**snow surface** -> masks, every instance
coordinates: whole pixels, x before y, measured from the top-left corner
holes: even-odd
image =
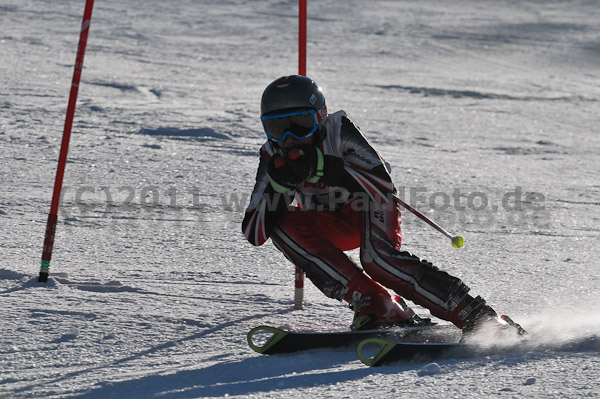
[[[404,212],[404,247],[460,277],[499,311],[510,315],[531,332],[531,341],[520,350],[485,357],[369,369],[361,364],[352,350],[314,352],[285,356],[262,357],[248,349],[245,334],[256,325],[267,324],[300,328],[345,328],[352,312],[307,284],[305,310],[293,311],[293,267],[269,244],[255,249],[241,236],[240,223],[254,180],[259,146],[264,140],[258,116],[261,91],[276,77],[297,72],[297,1],[97,0],[94,10],[69,155],[49,283],[36,283],[56,167],[84,1],[3,0],[0,6],[0,144],[2,160],[0,207],[0,398],[188,398],[211,397],[268,398],[434,398],[600,397],[599,228],[600,9],[596,1],[309,1],[308,73],[324,87],[330,110],[345,109],[390,163],[394,179],[409,201],[451,231],[466,237],[460,250],[408,212]]]

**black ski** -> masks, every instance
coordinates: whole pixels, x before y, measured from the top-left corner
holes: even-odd
[[[442,336],[421,337],[411,340],[399,339],[389,337],[370,337],[360,342],[357,347],[358,358],[365,364],[369,366],[378,366],[400,362],[425,362],[434,360],[472,357],[497,352],[493,347],[486,348],[472,344],[459,342],[460,338],[453,340],[444,340]],[[513,321],[510,317],[504,315],[500,318],[505,322],[506,328],[495,331],[498,334],[489,338],[499,340],[518,337],[523,338],[527,333],[521,326]]]
[[[391,364],[399,362],[426,362],[434,360],[453,358],[468,357],[476,355],[476,351],[472,348],[464,344],[457,342],[397,342],[392,339],[373,337],[361,341],[357,348],[357,354],[359,359],[365,364],[369,366],[378,366]]]
[[[247,336],[249,346],[258,353],[265,354],[275,354],[290,353],[314,349],[354,347],[367,338],[384,338],[407,342],[427,342],[431,340],[438,342],[457,342],[460,338],[460,331],[451,325],[431,325],[411,327],[360,331],[331,331],[311,332],[291,331],[268,326],[260,326],[252,329]]]

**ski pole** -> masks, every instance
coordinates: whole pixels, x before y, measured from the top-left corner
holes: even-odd
[[[40,272],[38,278],[38,282],[47,282],[48,278],[58,215],[58,209],[68,151],[69,141],[73,123],[78,91],[89,30],[94,0],[86,0],[78,47],[68,105],[60,151],[50,211],[48,216],[43,248]]]
[[[396,197],[400,204],[411,212],[447,237],[451,239],[451,243],[454,248],[462,247],[464,241],[463,237],[459,236],[454,236],[417,210],[409,205],[398,197]]]

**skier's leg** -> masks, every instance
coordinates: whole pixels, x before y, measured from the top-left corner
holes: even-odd
[[[272,237],[274,245],[293,263],[307,273],[308,278],[328,297],[348,302],[353,306],[357,316],[372,314],[379,324],[398,324],[411,318],[398,303],[394,301],[387,290],[367,276],[343,251],[357,248],[360,242],[360,218],[344,212],[297,211],[286,211],[281,217]],[[359,307],[358,298],[362,298]]]
[[[430,310],[431,314],[441,319],[450,321],[458,327],[463,328],[465,324],[483,312],[492,315],[496,315],[493,309],[487,305],[481,297],[474,298],[468,294],[469,288],[459,279],[450,275],[446,272],[440,270],[432,264],[408,252],[400,250],[400,212],[398,203],[392,197],[379,203],[373,201],[369,203],[369,209],[364,212],[364,224],[361,248],[361,262],[366,272],[375,280],[410,300]]]

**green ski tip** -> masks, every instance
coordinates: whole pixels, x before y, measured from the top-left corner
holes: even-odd
[[[288,334],[288,332],[273,327],[265,326],[259,326],[254,328],[248,333],[247,337],[247,341],[250,347],[255,351],[262,354],[268,354],[270,349]],[[255,334],[257,339],[264,333],[270,334],[269,338],[261,345],[255,342]]]
[[[396,344],[385,339],[379,338],[370,338],[364,340],[358,345],[357,350],[357,356],[365,365],[370,366],[376,366],[379,361],[391,350],[396,346]],[[366,346],[375,347],[376,351],[374,355],[370,356],[366,355],[364,350],[369,351],[371,350],[365,348]]]

